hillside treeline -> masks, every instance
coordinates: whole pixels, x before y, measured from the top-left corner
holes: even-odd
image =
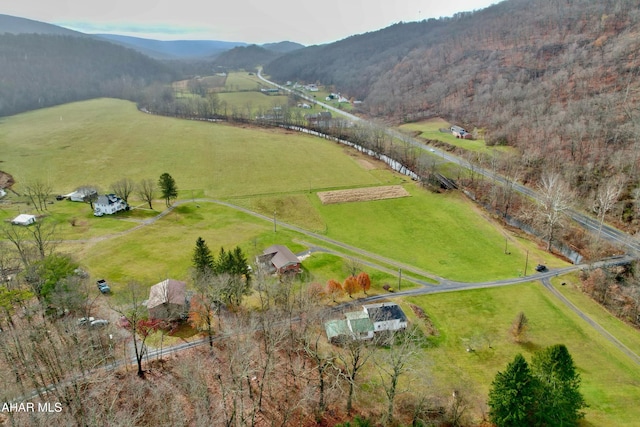
[[[587,200],[605,178],[623,174],[629,189],[638,185],[637,165],[639,154],[637,148],[640,57],[640,2],[636,0],[599,1],[579,0],[508,0],[478,12],[459,14],[451,18],[396,25],[380,31],[352,37],[330,45],[313,47],[282,57],[264,69],[274,78],[280,80],[303,80],[336,85],[338,90],[363,99],[363,111],[375,117],[399,121],[411,121],[427,117],[441,116],[469,128],[485,128],[489,143],[513,145],[519,149],[522,165],[528,169],[523,181],[537,181],[543,170],[559,169],[583,199]]]
[[[76,101],[105,96],[127,99],[134,99],[138,91],[152,82],[169,82],[175,77],[170,68],[133,50],[87,37],[62,36],[29,34],[1,34],[0,40],[0,117],[30,110]]]

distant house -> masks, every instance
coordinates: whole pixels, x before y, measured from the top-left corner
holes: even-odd
[[[374,338],[376,333],[381,333],[385,331],[395,331],[407,329],[407,318],[400,306],[394,303],[385,302],[377,304],[364,305],[362,311],[350,312],[344,313],[345,319],[341,320],[332,320],[325,323],[325,330],[328,340],[333,343],[339,343],[348,340],[365,340]]]
[[[16,225],[20,225],[27,226],[35,223],[36,221],[36,217],[35,215],[27,214],[20,214],[11,221],[12,224]]]
[[[457,138],[466,139],[472,139],[472,134],[468,133],[465,129],[459,126],[451,126],[450,130],[453,136]]]
[[[151,287],[147,307],[149,312],[149,316],[154,319],[173,320],[179,319],[188,313],[188,302],[186,296],[186,283],[172,279],[167,279]]]
[[[301,263],[297,256],[293,253],[284,245],[273,245],[264,250],[262,254],[257,257],[257,263],[263,267],[267,272],[272,273],[284,274],[287,273],[299,273],[301,269]]]
[[[4,189],[0,188],[0,198],[4,198],[2,197],[6,196],[6,191]]]
[[[307,121],[310,125],[324,126],[328,126],[330,124],[332,117],[331,113],[327,111],[322,111],[317,113],[311,114],[307,114],[304,116]]]
[[[119,211],[127,210],[128,206],[126,202],[122,199],[114,194],[108,194],[99,196],[97,200],[94,204],[94,216],[100,216],[113,214]]]

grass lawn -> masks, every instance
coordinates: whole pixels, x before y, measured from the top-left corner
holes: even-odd
[[[468,140],[458,139],[449,132],[440,132],[439,128],[449,128],[452,124],[442,119],[436,118],[417,122],[404,124],[400,126],[401,130],[413,132],[418,132],[418,136],[422,138],[440,141],[471,151],[486,152],[490,152],[491,150],[508,151],[509,147],[500,146],[494,147],[490,147],[486,146],[484,139],[472,140]]]
[[[260,92],[251,91],[249,92],[231,92],[218,94],[218,98],[221,103],[226,103],[230,112],[235,108],[245,115],[249,109],[252,117],[256,115],[260,112],[270,113],[274,107],[279,107],[286,106],[288,101],[288,97],[283,95],[267,95]]]
[[[341,146],[313,137],[285,131],[204,123],[149,115],[137,111],[134,103],[111,99],[99,99],[30,112],[2,119],[0,130],[0,150],[3,170],[15,177],[17,192],[22,184],[36,178],[50,183],[56,193],[66,194],[81,185],[96,185],[106,191],[114,181],[127,177],[137,182],[143,179],[156,179],[164,172],[170,173],[176,181],[181,197],[188,198],[204,194],[208,197],[218,197],[302,191],[310,188],[321,188],[376,184],[380,180],[349,157],[341,154],[345,151]]]
[[[502,371],[518,352],[522,353],[529,362],[534,351],[560,342],[567,346],[582,378],[581,390],[589,405],[585,425],[601,426],[633,426],[640,417],[640,407],[636,404],[640,396],[640,368],[536,282],[506,287],[447,293],[411,298],[407,301],[422,307],[435,324],[440,336],[432,338],[433,348],[424,351],[425,362],[434,366],[431,373],[436,388],[443,391],[458,389],[476,405],[485,404],[490,385],[498,371]],[[507,333],[515,316],[522,311],[529,319],[528,343],[515,344]],[[471,409],[478,414],[483,407],[477,406]],[[467,352],[466,348],[473,348],[473,352]],[[637,335],[635,341],[640,341]]]
[[[252,91],[259,90],[260,87],[265,86],[265,83],[260,80],[255,73],[243,72],[232,72],[227,74],[225,85],[225,90],[230,91]]]
[[[597,303],[579,289],[580,282],[576,274],[568,275],[552,279],[552,282],[555,288],[573,304],[588,315],[589,317],[600,325],[636,354],[640,355],[640,330],[637,329],[625,323],[610,313],[603,307]],[[564,287],[561,283],[565,283]]]
[[[408,184],[404,187],[411,193],[412,197],[397,199],[327,205],[323,205],[316,199],[310,199],[326,223],[327,236],[415,266],[453,280],[462,281],[478,281],[519,276],[523,274],[528,250],[530,264],[547,263],[551,266],[562,265],[561,261],[552,259],[530,242],[512,235],[481,215],[472,204],[458,193],[435,194],[417,187],[413,184]],[[509,254],[505,254],[505,238]]]

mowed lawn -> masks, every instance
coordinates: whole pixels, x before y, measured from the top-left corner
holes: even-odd
[[[517,353],[522,353],[529,362],[534,352],[547,346],[562,343],[567,346],[582,378],[582,391],[589,405],[585,425],[600,426],[636,426],[640,417],[640,371],[639,366],[598,333],[538,283],[440,294],[411,298],[407,301],[423,308],[437,327],[440,336],[432,338],[435,347],[424,351],[422,364],[432,365],[431,375],[435,389],[450,393],[455,388],[473,405],[473,412],[478,413],[483,409],[491,383],[498,371],[502,371]],[[529,320],[528,341],[522,344],[513,343],[508,331],[518,312],[524,312]],[[640,340],[636,332],[636,342]]]
[[[440,132],[440,128],[450,128],[452,124],[440,118],[435,118],[418,122],[404,124],[399,127],[402,130],[417,132],[419,137],[426,139],[441,141],[470,151],[483,152],[488,152],[492,150],[504,151],[508,151],[509,147],[500,146],[490,147],[486,146],[484,139],[472,140],[458,139],[449,132]],[[466,129],[470,131],[473,129]]]
[[[419,267],[448,279],[459,281],[484,281],[519,276],[523,274],[527,260],[527,250],[529,267],[527,273],[532,274],[535,263],[546,263],[550,266],[565,265],[562,261],[554,259],[530,242],[511,234],[481,214],[472,203],[458,193],[435,194],[424,190],[413,184],[406,184],[405,188],[411,193],[411,197],[376,201],[323,205],[318,201],[313,201],[326,224],[326,234],[335,239]]]
[[[113,182],[126,177],[134,180],[157,179],[165,171],[174,177],[183,198],[201,195],[209,197],[224,197],[270,193],[292,192],[317,188],[374,185],[381,181],[378,177],[359,165],[353,158],[343,155],[343,147],[320,139],[292,132],[249,127],[245,128],[155,116],[139,112],[133,103],[111,99],[98,99],[30,112],[2,119],[0,129],[0,169],[14,176],[17,182],[15,188],[19,192],[22,184],[31,180],[40,179],[50,183],[56,192],[67,193],[82,185],[96,185],[107,192]]]

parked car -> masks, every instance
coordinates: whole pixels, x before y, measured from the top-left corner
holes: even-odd
[[[80,325],[86,325],[95,320],[95,318],[93,317],[83,317],[79,319],[78,320],[77,324]]]
[[[91,321],[90,324],[91,327],[99,327],[108,325],[108,320],[102,319],[98,319]]]
[[[541,272],[548,270],[546,266],[542,264],[538,264],[535,268],[536,271]]]
[[[105,294],[110,293],[110,288],[107,282],[103,279],[100,279],[96,281],[97,285],[97,286],[101,293]]]

